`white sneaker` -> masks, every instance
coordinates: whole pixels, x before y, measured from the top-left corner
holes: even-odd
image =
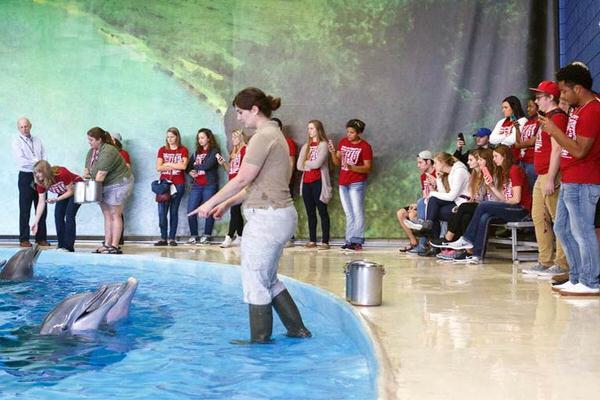
[[[186,244],[191,245],[196,244],[197,242],[197,241],[196,237],[190,237],[186,242]]]
[[[198,243],[196,244],[205,245],[210,244],[210,243],[212,239],[210,236],[203,235],[200,239]]]
[[[573,286],[569,288],[561,289],[560,292],[561,296],[600,296],[600,288],[591,288],[580,282]]]
[[[457,240],[448,244],[447,248],[450,248],[456,250],[462,250],[471,249],[473,248],[473,244],[462,236]]]
[[[242,237],[240,236],[235,236],[237,237],[233,240],[232,245],[233,246],[239,246],[241,245]]]
[[[560,292],[564,289],[570,289],[574,287],[575,285],[570,282],[570,280],[560,285],[554,285],[552,286],[552,290],[556,292]]]
[[[221,248],[226,248],[231,247],[233,242],[232,238],[228,235],[226,235],[224,240],[220,245]]]
[[[423,225],[422,220],[420,220],[412,221],[408,219],[404,221],[405,224],[409,229],[418,231],[422,230]]]

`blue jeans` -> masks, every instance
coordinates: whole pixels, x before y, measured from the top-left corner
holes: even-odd
[[[534,164],[532,163],[524,163],[522,160],[519,164],[524,170],[526,174],[529,186],[530,193],[531,192],[532,192],[537,178],[537,174],[535,171]]]
[[[74,195],[68,198],[55,203],[55,210],[54,214],[55,220],[56,232],[58,240],[58,248],[66,249],[72,252],[74,251],[74,245],[76,237],[76,214],[81,204],[74,203]]]
[[[346,220],[345,239],[345,243],[360,244],[364,244],[364,200],[365,196],[366,182],[363,181],[350,184],[351,185],[340,185],[339,190],[340,198],[345,215]]]
[[[174,196],[172,196],[169,202],[162,203],[158,203],[158,209],[159,225],[161,233],[161,239],[166,241],[168,235],[169,240],[175,240],[178,224],[178,210],[185,191],[185,184],[176,184],[177,192]],[[167,233],[167,225],[169,225],[169,236]],[[170,223],[166,220],[169,213]]]
[[[482,257],[485,246],[487,240],[488,226],[492,219],[500,219],[506,222],[517,222],[522,220],[528,215],[528,211],[520,205],[516,204],[510,204],[502,202],[485,201],[480,203],[476,208],[472,218],[463,237],[473,244],[473,256]]]
[[[452,201],[447,201],[431,196],[427,203],[427,215],[426,219],[433,222],[431,233],[432,237],[436,239],[440,237],[441,227],[441,222],[449,220],[452,214],[452,209],[457,205]]]
[[[427,200],[425,198],[421,197],[417,202],[417,218],[423,220],[427,219],[426,218],[426,209],[427,205],[425,200]],[[428,241],[426,236],[420,236],[418,239],[419,247],[420,245],[423,249],[425,245],[426,245]]]
[[[194,183],[191,190],[190,196],[188,200],[188,213],[194,210],[213,196],[218,191],[218,185],[198,185]],[[191,236],[198,236],[198,217],[195,215],[188,218]],[[204,235],[211,236],[214,224],[214,219],[212,216],[205,219]]]
[[[570,267],[569,273],[571,283],[576,284],[580,282],[591,288],[599,288],[600,260],[600,253],[594,225],[594,220],[597,204],[600,197],[600,185],[563,183],[560,189],[554,226],[554,231],[561,243]]]

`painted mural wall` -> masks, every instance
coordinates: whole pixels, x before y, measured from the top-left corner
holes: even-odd
[[[284,121],[286,131],[300,147],[306,139],[306,124],[311,118],[323,121],[327,132],[336,142],[343,137],[345,121],[358,117],[367,123],[364,138],[373,145],[375,170],[370,177],[366,203],[367,237],[400,237],[394,215],[397,208],[413,200],[419,191],[415,157],[420,149],[450,150],[457,131],[468,133],[480,126],[490,126],[500,118],[500,100],[513,93],[525,99],[526,88],[553,73],[553,53],[547,51],[547,42],[553,39],[547,7],[536,7],[537,1],[456,0],[450,1],[374,0],[370,1],[326,0],[285,1],[257,0],[188,1],[180,0],[3,0],[0,5],[0,145],[6,150],[0,153],[0,184],[3,189],[0,211],[0,235],[18,234],[17,174],[9,144],[17,134],[16,121],[21,115],[31,118],[33,134],[43,139],[50,161],[81,174],[88,147],[85,132],[94,125],[123,135],[125,148],[130,152],[136,181],[134,193],[126,209],[126,235],[157,236],[158,216],[149,182],[157,178],[154,163],[168,127],[178,126],[189,149],[193,149],[196,130],[207,126],[218,134],[223,154],[227,145],[227,133],[237,126],[230,105],[234,93],[247,86],[256,86],[284,100],[276,115]],[[103,231],[99,207],[85,204],[78,214],[78,234],[97,235]],[[336,193],[330,205],[333,236],[343,236],[344,216]],[[301,218],[298,235],[306,235],[304,207],[299,199],[296,204]],[[185,219],[186,197],[181,206],[179,234],[188,235]],[[47,224],[52,235],[54,228],[50,214]],[[226,223],[218,223],[216,232],[223,232]]]

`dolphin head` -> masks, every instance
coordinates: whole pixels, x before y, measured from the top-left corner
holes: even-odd
[[[69,296],[60,303],[47,315],[42,324],[40,335],[58,335],[66,333],[74,333],[95,330],[103,323],[112,323],[127,316],[132,298],[137,288],[138,282],[135,278],[129,278],[127,282],[121,284],[103,285],[94,292],[86,292]]]
[[[33,277],[33,267],[41,253],[41,249],[36,243],[30,248],[21,250],[14,254],[5,264],[0,273],[0,279],[17,281],[29,279]]]

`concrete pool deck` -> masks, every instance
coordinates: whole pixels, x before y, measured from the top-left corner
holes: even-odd
[[[353,307],[368,328],[375,344],[380,368],[378,382],[379,397],[383,399],[532,399],[585,398],[595,396],[600,387],[600,298],[583,299],[563,298],[551,292],[548,281],[524,278],[519,272],[520,266],[507,261],[493,260],[482,265],[444,264],[435,259],[401,255],[395,247],[373,247],[356,254],[344,254],[338,248],[322,251],[294,247],[284,250],[279,273],[322,288],[343,299],[345,295],[344,265],[352,259],[366,259],[383,264],[387,270],[383,282],[383,305],[378,307]],[[127,243],[124,250],[128,254],[153,255],[164,257],[239,264],[239,248],[220,249],[217,245],[157,248],[145,243]],[[91,251],[92,244],[78,243],[78,251]]]

